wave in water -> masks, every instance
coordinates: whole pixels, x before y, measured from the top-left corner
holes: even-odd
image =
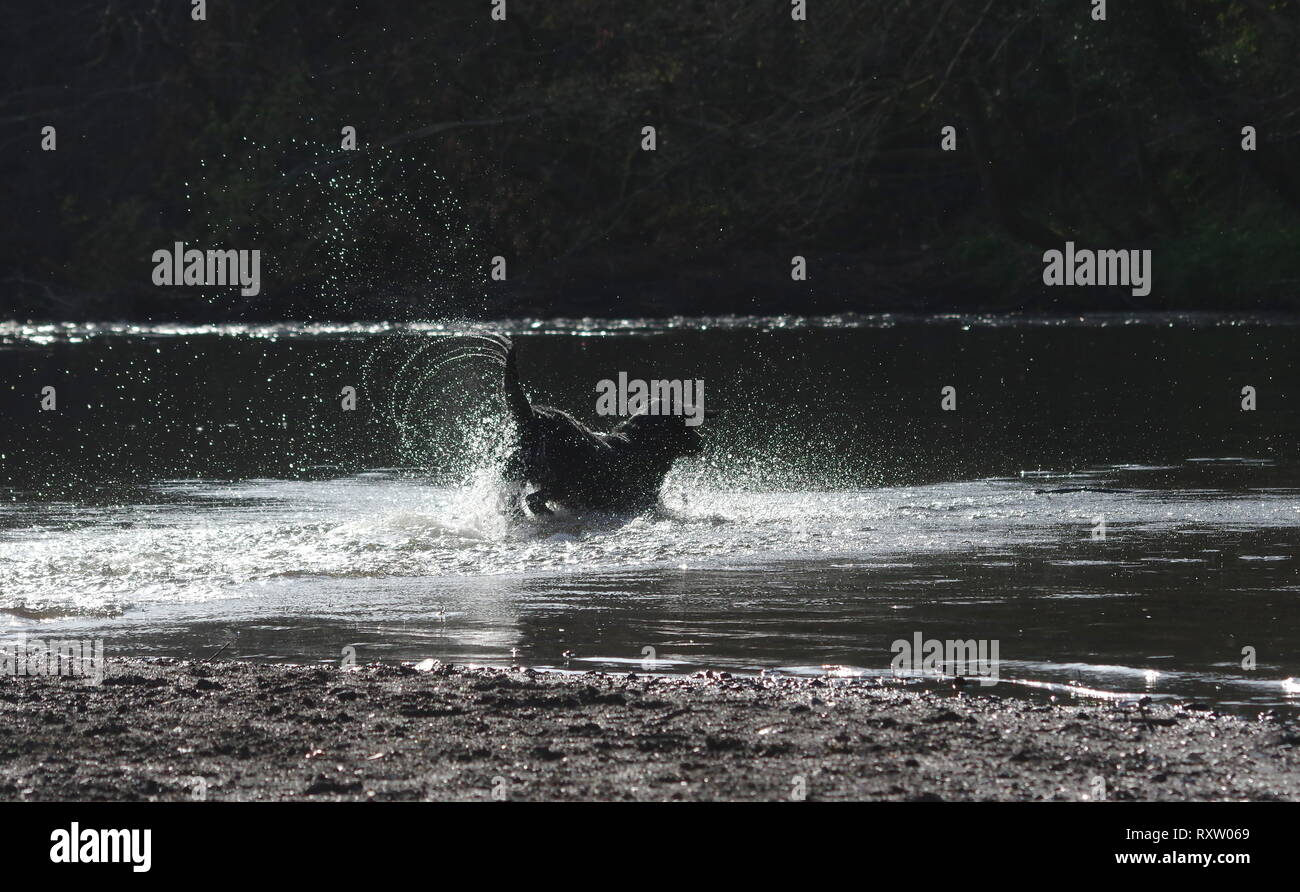
[[[1012,560],[1067,538],[1085,540],[1097,514],[1117,518],[1112,531],[1156,535],[1180,530],[1300,526],[1300,505],[1291,489],[1237,494],[1114,492],[1065,487],[1043,491],[1040,478],[991,480],[857,491],[747,491],[711,489],[692,483],[690,465],[674,473],[665,487],[665,510],[633,518],[570,517],[510,523],[501,509],[501,492],[489,471],[465,487],[440,486],[394,472],[377,472],[329,481],[174,482],[143,487],[139,501],[124,504],[10,503],[0,511],[7,534],[0,542],[1,608],[33,617],[66,612],[117,613],[144,604],[256,597],[259,584],[286,579],[477,577],[655,567],[738,568],[792,560],[822,559],[886,561],[890,555],[975,551]],[[1060,553],[1049,558],[1066,566],[1087,559]],[[1143,558],[1111,557],[1101,562],[1142,564]],[[1180,554],[1170,557],[1198,562],[1203,556]]]

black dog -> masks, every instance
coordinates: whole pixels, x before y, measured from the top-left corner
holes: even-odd
[[[506,349],[504,381],[505,398],[518,429],[518,441],[506,474],[517,482],[538,487],[524,500],[533,514],[552,514],[548,501],[573,509],[627,513],[644,511],[657,505],[661,484],[677,458],[700,453],[703,439],[697,427],[688,426],[682,414],[654,414],[658,406],[623,420],[608,433],[595,432],[562,410],[530,403],[520,383],[514,346],[503,339]],[[716,413],[704,412],[705,418]]]

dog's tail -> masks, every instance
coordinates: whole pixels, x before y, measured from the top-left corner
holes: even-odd
[[[520,381],[514,344],[509,338],[494,332],[469,336],[477,343],[468,349],[488,356],[503,365],[503,388],[506,404],[515,423],[518,439],[508,455],[503,470],[505,480],[519,485],[526,484],[526,447],[535,413]],[[511,511],[522,515],[522,510],[516,503]],[[544,507],[534,509],[534,514],[548,513]]]
[[[533,409],[522,386],[518,373],[516,353],[513,343],[509,343],[507,351],[503,383],[507,403],[517,424],[522,425],[533,418]]]

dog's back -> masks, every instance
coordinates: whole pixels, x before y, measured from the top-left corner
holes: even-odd
[[[570,507],[610,511],[642,511],[656,504],[661,485],[672,464],[672,457],[642,448],[634,439],[623,433],[604,434],[592,430],[564,411],[546,406],[532,406],[532,416],[520,424],[519,441],[523,480],[537,486],[546,498]]]
[[[623,421],[610,433],[595,432],[568,413],[555,408],[530,404],[520,384],[513,348],[507,358],[504,384],[508,403],[518,429],[518,448],[511,466],[513,476],[538,488],[528,501],[534,512],[545,513],[545,501],[554,501],[571,508],[620,512],[643,511],[656,505],[663,481],[678,456],[698,452],[699,433],[686,427],[680,417],[640,415]]]

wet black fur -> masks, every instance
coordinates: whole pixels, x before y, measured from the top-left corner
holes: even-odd
[[[560,409],[530,403],[520,383],[514,346],[502,340],[507,348],[504,379],[506,401],[518,431],[518,442],[508,463],[507,474],[518,483],[537,487],[525,500],[533,514],[549,514],[548,501],[573,510],[591,510],[621,513],[644,511],[657,505],[662,483],[677,458],[700,453],[703,440],[698,426],[688,426],[683,415],[638,414],[622,421],[607,433],[596,432]]]

